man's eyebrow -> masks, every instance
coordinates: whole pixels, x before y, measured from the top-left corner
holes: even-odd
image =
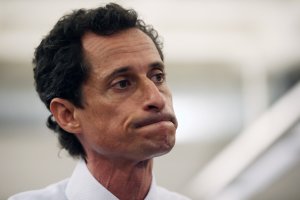
[[[110,80],[119,75],[129,71],[129,66],[125,66],[123,67],[117,68],[117,69],[113,71],[109,74],[107,76],[105,79]]]
[[[164,63],[158,61],[158,62],[151,63],[149,66],[151,68],[156,68],[160,69],[164,71],[165,68]]]

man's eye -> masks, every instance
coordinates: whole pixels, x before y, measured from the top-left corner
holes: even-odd
[[[163,73],[159,73],[155,74],[154,76],[152,76],[151,80],[155,83],[163,83],[165,80],[165,74]]]
[[[131,85],[130,81],[125,79],[125,80],[118,81],[118,82],[113,85],[114,88],[119,89],[125,89]]]

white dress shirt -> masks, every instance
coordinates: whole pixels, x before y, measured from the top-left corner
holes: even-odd
[[[97,181],[92,175],[88,169],[84,161],[82,159],[77,165],[71,177],[70,178],[51,185],[43,189],[25,192],[12,196],[7,200],[117,200],[119,199],[115,196]],[[149,191],[145,199],[146,200],[188,200],[190,199],[174,192],[169,191],[163,188],[156,185],[154,177]]]

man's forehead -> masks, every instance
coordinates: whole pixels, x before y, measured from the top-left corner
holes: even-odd
[[[110,63],[119,64],[116,62],[124,62],[130,58],[127,56],[135,57],[147,54],[149,59],[151,56],[154,60],[154,56],[160,58],[159,53],[154,43],[150,37],[140,30],[136,28],[132,28],[130,29],[124,30],[112,35],[106,36],[96,34],[92,32],[88,32],[83,36],[82,40],[83,52],[85,57],[91,64],[96,66],[105,64]],[[156,61],[159,58],[155,58]]]
[[[152,41],[147,35],[140,30],[136,28],[131,28],[129,29],[123,30],[119,32],[115,33],[111,35],[100,35],[90,31],[85,33],[82,38],[82,44],[84,51],[90,52],[94,51],[98,52],[99,51],[104,51],[110,48],[114,48],[114,46],[127,42],[129,44],[130,44],[136,41],[136,42],[140,42],[142,41],[147,42]]]

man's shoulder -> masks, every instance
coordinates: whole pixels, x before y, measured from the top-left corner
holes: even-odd
[[[29,191],[23,192],[12,196],[7,200],[65,200],[67,199],[65,195],[65,189],[68,182],[68,179],[66,179],[54,184],[52,184],[42,189]]]
[[[177,200],[189,200],[191,199],[187,197],[175,192],[167,190],[167,189],[162,187],[158,187],[157,190],[158,195],[159,199]]]

